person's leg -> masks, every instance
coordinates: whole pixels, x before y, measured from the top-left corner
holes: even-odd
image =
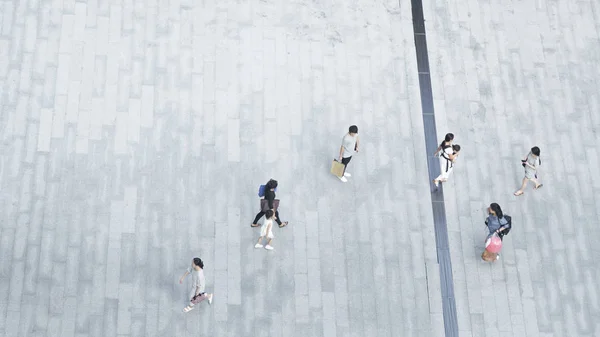
[[[264,236],[260,236],[256,244],[255,243],[255,248],[261,248],[264,246],[261,244],[263,237]]]
[[[253,227],[257,227],[258,226],[257,222],[259,221],[262,216],[264,216],[265,212],[261,211],[260,211],[256,216],[251,226]]]
[[[275,220],[277,223],[277,224],[281,226],[281,222],[282,223],[280,219],[279,212],[277,211],[275,211]]]
[[[265,249],[270,250],[274,249],[273,248],[271,245],[272,239],[274,238],[270,237],[266,237],[268,238],[268,241],[266,245],[265,244]]]
[[[537,177],[529,179],[529,180],[533,182],[535,187],[533,188],[537,189],[543,185],[537,180]]]
[[[448,179],[453,169],[453,167],[449,167],[446,172],[445,172],[441,175],[443,176],[441,180],[443,182],[447,182]]]
[[[528,178],[526,177],[524,178],[523,179],[522,184],[519,190],[514,193],[514,195],[519,196],[517,195],[522,195],[524,192],[525,187],[526,189]]]
[[[346,169],[348,164],[351,160],[352,156],[346,158],[342,158],[342,164],[344,164],[344,176],[346,173]]]
[[[439,182],[446,182],[447,178],[447,172],[442,172],[438,177],[433,180],[434,183],[436,187],[438,186]]]
[[[188,298],[188,304],[183,310],[184,312],[188,312],[194,308],[194,304],[191,301],[191,300],[195,295],[195,288],[192,288],[189,293]]]
[[[282,222],[280,219],[280,217],[278,211],[275,211],[275,220],[280,228],[283,227],[284,227],[288,224],[287,220],[286,222]]]

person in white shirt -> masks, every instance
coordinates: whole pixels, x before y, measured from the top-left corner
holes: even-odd
[[[347,182],[347,177],[351,177],[350,173],[346,171],[347,166],[351,159],[354,153],[358,152],[359,142],[358,132],[358,128],[355,124],[349,127],[349,132],[343,137],[342,144],[340,148],[339,160],[344,166],[344,171],[343,175],[339,179],[343,182]]]
[[[209,294],[205,293],[205,280],[203,270],[204,265],[202,260],[196,256],[192,261],[191,267],[187,269],[184,275],[180,278],[179,283],[181,284],[187,275],[192,274],[192,282],[190,292],[188,297],[190,300],[189,304],[183,310],[183,312],[188,312],[194,309],[194,305],[208,298],[208,303],[212,305],[213,294],[211,293]]]
[[[268,250],[273,250],[271,243],[274,237],[272,230],[273,226],[273,222],[275,221],[275,212],[272,210],[267,210],[265,214],[267,220],[263,224],[261,228],[261,232],[258,241],[255,246],[255,248],[263,248],[262,242],[263,238],[267,238],[268,241],[264,248]]]
[[[458,156],[461,149],[460,145],[455,144],[450,147],[444,149],[441,155],[441,174],[432,181],[437,189],[439,182],[446,182],[450,175],[453,169],[456,160]]]

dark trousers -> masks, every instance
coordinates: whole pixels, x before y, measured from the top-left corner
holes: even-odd
[[[342,162],[340,163],[344,164],[344,174],[346,170],[346,168],[348,164],[351,160],[352,156],[346,158],[342,158]]]
[[[256,216],[253,222],[253,224],[257,224],[258,221],[264,216],[266,212],[260,211]],[[278,211],[275,211],[276,221],[278,225],[281,225],[282,223],[280,219]]]

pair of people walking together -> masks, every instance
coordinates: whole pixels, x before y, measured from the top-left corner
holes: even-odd
[[[278,211],[279,203],[275,193],[278,183],[275,179],[270,179],[267,183],[259,188],[259,196],[263,195],[260,203],[261,209],[255,217],[250,227],[258,227],[258,221],[264,216],[267,218],[261,227],[261,231],[259,239],[254,248],[264,248],[267,250],[272,250],[274,249],[271,244],[274,237],[272,229],[274,221],[281,229],[289,224],[287,221],[283,222],[280,220]],[[263,238],[267,238],[267,244],[263,246],[262,244]]]
[[[461,148],[458,144],[453,144],[454,138],[454,134],[448,133],[435,152],[433,156],[440,156],[441,174],[432,181],[437,189],[440,182],[446,182],[450,175],[454,167],[456,160],[459,155]],[[539,147],[534,146],[521,162],[525,170],[525,177],[523,178],[521,188],[514,193],[515,196],[519,196],[524,194],[524,189],[526,188],[528,181],[532,181],[535,185],[534,189],[538,189],[544,185],[538,181],[537,170],[541,163]]]

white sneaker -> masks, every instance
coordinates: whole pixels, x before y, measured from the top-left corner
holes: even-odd
[[[261,248],[264,246],[262,244],[258,243],[255,245],[255,248]]]
[[[500,254],[497,254],[496,260],[499,260],[500,256]]]
[[[211,304],[212,304],[213,296],[213,294],[211,294],[208,298],[208,303]]]
[[[347,181],[346,177],[339,177],[339,179],[343,182],[347,182]]]
[[[267,245],[263,247],[267,250],[272,250],[275,248],[271,247],[273,246]]]
[[[346,172],[344,174],[345,177],[351,177],[352,175],[350,173]]]

